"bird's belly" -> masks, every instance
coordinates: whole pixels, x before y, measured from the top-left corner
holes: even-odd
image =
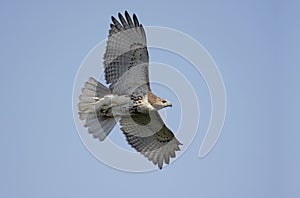
[[[110,110],[110,114],[111,116],[115,116],[119,117],[120,116],[130,115],[130,107],[128,103],[127,104],[117,105],[111,107]]]
[[[124,95],[123,96],[113,95],[108,95],[101,99],[100,98],[99,108],[102,113],[106,116],[118,116],[116,117],[130,115],[138,113],[148,113],[149,109],[150,110],[154,108],[146,101],[142,99],[141,100],[140,102],[129,97]]]

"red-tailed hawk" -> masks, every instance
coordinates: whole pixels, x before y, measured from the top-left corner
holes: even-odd
[[[86,83],[79,98],[80,100],[78,106],[80,118],[83,124],[94,137],[103,141],[114,127],[118,120],[129,144],[146,157],[161,169],[164,163],[169,164],[171,158],[175,158],[175,151],[180,150],[179,145],[181,145],[172,132],[165,124],[159,114],[158,110],[172,105],[170,102],[153,94],[150,87],[148,70],[149,64],[149,59],[144,28],[139,22],[134,13],[132,19],[125,10],[125,18],[119,13],[119,21],[112,16],[109,33],[104,59],[105,78],[109,88],[103,85],[91,77]]]

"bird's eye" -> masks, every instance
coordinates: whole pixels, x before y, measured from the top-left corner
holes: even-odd
[[[162,103],[166,103],[168,101],[164,100],[163,99]]]

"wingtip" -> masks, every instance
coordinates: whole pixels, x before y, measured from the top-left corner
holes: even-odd
[[[140,26],[140,24],[137,17],[135,13],[134,12],[133,17],[134,24],[136,27]]]
[[[111,20],[114,22],[115,21],[117,21],[115,17],[113,16],[111,16]]]
[[[133,13],[133,19],[137,19],[137,17],[135,13]]]
[[[158,165],[158,167],[161,171],[163,167],[163,163],[159,162]]]

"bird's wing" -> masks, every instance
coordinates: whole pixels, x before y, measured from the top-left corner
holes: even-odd
[[[119,13],[118,15],[119,21],[112,16],[112,24],[110,24],[111,29],[109,31],[109,35],[107,43],[106,50],[104,56],[104,61],[105,77],[107,84],[110,84],[110,88],[113,93],[120,94],[126,94],[134,91],[137,87],[147,93],[150,89],[149,82],[148,67],[149,63],[149,59],[146,41],[146,35],[143,26],[139,22],[135,14],[134,13],[132,19],[129,15],[127,11],[125,13],[125,18]]]
[[[176,157],[175,151],[180,151],[179,145],[182,145],[176,138],[170,129],[168,129],[163,121],[157,111],[150,111],[149,114],[139,114],[123,117],[122,117],[120,121],[121,129],[125,135],[128,142],[131,146],[141,153],[161,169],[164,162],[169,165],[170,159]]]

